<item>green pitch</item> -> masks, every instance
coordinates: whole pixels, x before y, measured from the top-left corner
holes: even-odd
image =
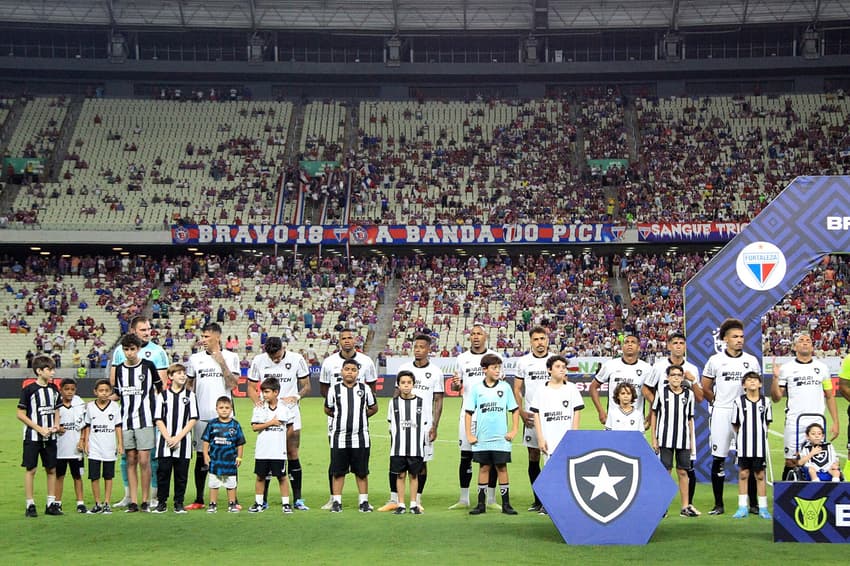
[[[3,526],[4,560],[7,564],[115,563],[138,564],[213,562],[219,564],[313,563],[383,564],[388,563],[475,564],[484,559],[504,564],[538,564],[565,560],[587,564],[646,563],[729,563],[752,564],[831,561],[842,550],[831,545],[773,544],[772,523],[752,516],[745,520],[732,520],[738,488],[728,484],[725,493],[727,515],[712,518],[705,513],[713,505],[710,485],[698,485],[695,504],[704,514],[689,520],[678,516],[678,497],[646,548],[567,546],[549,518],[524,511],[533,498],[526,474],[526,450],[515,441],[510,472],[512,504],[521,512],[515,518],[492,512],[474,518],[463,511],[446,510],[458,497],[457,399],[447,399],[434,461],[429,464],[429,477],[423,498],[424,516],[396,516],[385,513],[360,514],[356,510],[356,491],[353,478],[348,477],[343,498],[344,512],[337,515],[318,509],[328,498],[326,421],[317,397],[302,403],[304,426],[301,453],[305,500],[312,510],[283,516],[275,485],[270,490],[270,510],[258,515],[199,512],[126,515],[118,510],[111,516],[76,515],[70,475],[66,480],[63,517],[44,516],[45,476],[41,470],[36,477],[36,500],[40,517],[24,519],[23,472],[20,467],[21,427],[15,416],[15,400],[0,400],[5,425],[0,432],[0,522]],[[372,421],[373,441],[369,499],[377,509],[387,498],[388,443],[385,421],[385,399],[380,399],[381,408]],[[247,422],[242,423],[248,438],[238,491],[241,503],[250,505],[253,494],[253,435]],[[770,435],[775,477],[782,468],[781,436]],[[595,410],[585,409],[582,428],[596,428]],[[237,400],[237,414],[250,415],[249,402]],[[781,431],[783,412],[777,404],[774,431]],[[194,496],[193,476],[190,470],[187,504]],[[117,478],[113,500],[118,500],[124,492]],[[88,481],[84,479],[87,506],[92,504]],[[844,418],[846,402],[839,402],[839,413]],[[843,425],[839,446],[845,442]]]

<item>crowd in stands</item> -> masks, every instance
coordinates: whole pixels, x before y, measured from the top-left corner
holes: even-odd
[[[763,318],[762,329],[764,340],[764,352],[776,355],[790,355],[794,333],[800,330],[809,330],[816,350],[826,355],[840,356],[846,351],[850,329],[850,319],[846,288],[850,279],[850,267],[844,255],[839,256],[826,256],[818,266],[802,280],[793,293],[787,296]]]
[[[528,351],[527,329],[542,323],[551,327],[553,346],[566,356],[613,356],[618,354],[622,330],[638,330],[644,355],[650,360],[666,351],[666,334],[682,327],[682,286],[711,258],[706,254],[644,254],[603,256],[567,251],[559,255],[478,256],[438,255],[372,259],[254,255],[150,257],[108,256],[30,256],[21,261],[6,257],[0,261],[3,288],[0,292],[0,327],[5,336],[0,357],[0,367],[13,367],[39,351],[53,355],[61,365],[99,367],[132,316],[141,312],[153,318],[153,335],[175,361],[185,359],[197,347],[200,327],[212,320],[220,323],[228,337],[225,346],[239,353],[247,365],[269,336],[283,336],[310,361],[320,361],[335,350],[337,332],[344,327],[356,329],[360,348],[370,340],[382,345],[384,337],[374,335],[388,286],[398,286],[398,297],[385,311],[391,319],[382,355],[411,355],[413,335],[425,331],[435,338],[434,355],[455,356],[465,347],[472,322],[488,325],[492,347],[511,357]],[[841,355],[848,347],[850,312],[844,287],[850,279],[850,264],[841,256],[828,256],[763,319],[763,354],[788,356],[793,335],[803,329],[811,332],[818,355]],[[624,296],[614,290],[613,279],[624,283],[629,292]]]
[[[151,288],[155,284],[153,259],[138,257],[132,260],[127,256],[71,256],[47,257],[39,255],[28,257],[22,262],[9,258],[3,258],[0,278],[3,288],[0,292],[0,324],[10,334],[4,341],[10,352],[3,352],[3,358],[11,360],[31,359],[33,350],[51,355],[60,367],[63,363],[78,367],[88,362],[88,367],[96,367],[104,361],[102,357],[126,329],[129,320],[146,309]]]
[[[567,99],[541,100],[496,100],[469,102],[361,103],[359,114],[359,146],[346,164],[355,174],[352,186],[350,217],[352,221],[389,224],[408,223],[422,224],[568,222],[596,218],[595,197],[578,183],[575,149],[576,129]]]
[[[843,175],[850,171],[848,160],[843,154],[848,147],[847,124],[850,101],[842,92],[819,95],[788,95],[653,99],[637,98],[639,152],[643,156],[634,179],[620,187],[621,210],[637,220],[650,221],[661,218],[677,221],[700,220],[750,220],[794,178],[801,175]]]
[[[589,88],[584,89],[580,97],[580,116],[577,124],[586,132],[584,139],[584,151],[587,159],[630,159],[630,154],[628,144],[629,138],[626,126],[624,109],[625,101],[617,89],[609,87],[605,88]]]
[[[377,321],[377,305],[383,297],[389,271],[385,260],[363,260],[355,258],[349,263],[334,257],[299,259],[279,257],[244,258],[211,256],[203,257],[187,256],[165,268],[162,295],[153,303],[152,314],[156,334],[162,338],[161,343],[171,354],[187,356],[195,346],[200,326],[212,320],[221,324],[233,350],[249,357],[260,350],[268,335],[283,336],[295,350],[301,350],[307,359],[320,360],[334,349],[337,331],[344,327],[356,329],[361,347]]]
[[[276,222],[277,193],[284,156],[279,140],[286,138],[292,111],[292,103],[238,101],[219,104],[206,100],[186,105],[171,100],[155,101],[88,99],[83,104],[72,134],[73,142],[64,155],[58,181],[27,178],[15,201],[9,220],[13,224],[37,224],[43,227],[70,227],[84,224],[123,229],[160,229],[178,222],[197,223]]]
[[[235,97],[220,89],[199,93],[164,88],[155,101],[86,100],[57,182],[27,185],[5,218],[12,226],[56,226],[104,219],[105,224],[157,230],[174,223],[238,223],[318,220],[295,206],[301,198],[327,222],[399,224],[468,223],[544,223],[749,220],[796,176],[811,174],[843,174],[850,171],[850,100],[843,93],[659,98],[626,98],[615,88],[588,88],[536,100],[502,99],[459,101],[361,102],[358,106],[329,100],[307,103],[298,119],[303,123],[301,145],[289,150],[285,144],[293,108],[292,103],[250,101],[237,90]],[[41,109],[26,131],[20,125],[21,153],[38,153],[59,135],[67,100],[60,98],[30,100],[26,108]],[[342,166],[309,174],[294,163],[304,160],[337,161]],[[159,123],[177,111],[193,124]],[[601,167],[586,160],[623,160],[627,164]],[[352,122],[358,135],[347,137],[347,123]],[[162,131],[174,138],[164,148]]]

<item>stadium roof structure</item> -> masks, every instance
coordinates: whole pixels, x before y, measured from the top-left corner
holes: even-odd
[[[380,34],[501,30],[505,32],[564,33],[571,30],[634,29],[660,28],[674,30],[720,26],[729,27],[777,24],[808,24],[819,25],[850,20],[850,0],[462,0],[0,0],[0,22],[33,25],[54,25],[121,28],[224,29],[236,30],[351,31]]]

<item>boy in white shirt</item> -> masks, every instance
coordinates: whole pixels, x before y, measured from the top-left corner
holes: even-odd
[[[265,378],[260,387],[264,401],[263,405],[254,408],[251,422],[252,430],[258,433],[255,455],[255,470],[256,477],[255,492],[255,503],[248,509],[249,513],[264,512],[263,502],[266,477],[270,475],[278,479],[281,493],[283,514],[291,514],[293,510],[289,498],[289,486],[286,470],[287,429],[291,424],[293,416],[292,408],[279,400],[280,384],[278,378]]]

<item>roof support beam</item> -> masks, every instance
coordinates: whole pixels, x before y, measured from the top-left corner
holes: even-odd
[[[110,22],[110,26],[114,28],[116,25],[116,21],[115,19],[112,0],[105,0],[104,3],[106,7],[109,17]]]
[[[399,0],[392,0],[393,22],[393,34],[397,36],[399,33]]]
[[[678,30],[679,22],[679,0],[672,0],[671,20],[670,27],[673,31]]]

